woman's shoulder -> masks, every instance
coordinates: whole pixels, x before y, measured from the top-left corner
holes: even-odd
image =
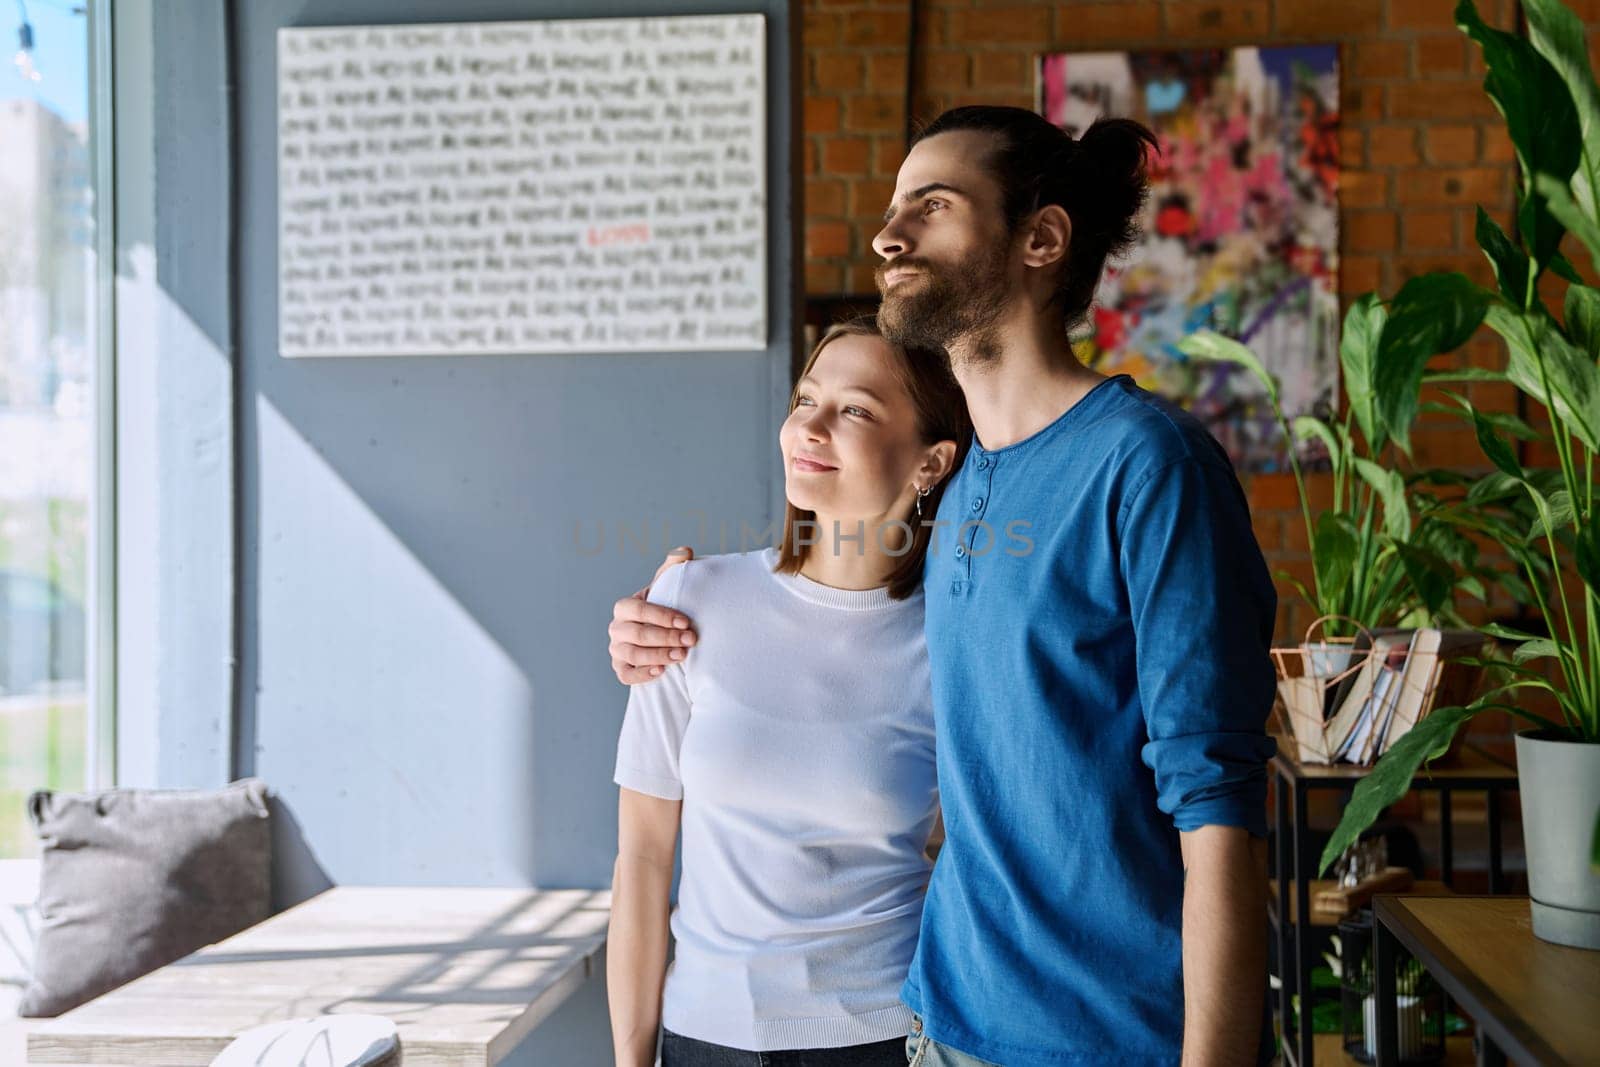
[[[698,609],[757,593],[761,586],[770,584],[777,553],[770,547],[747,552],[699,557],[666,570],[652,587],[648,599],[652,602],[694,615]]]

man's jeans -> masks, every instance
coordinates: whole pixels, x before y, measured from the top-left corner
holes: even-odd
[[[999,1067],[991,1062],[982,1060],[933,1041],[924,1032],[921,1018],[914,1015],[911,1032],[906,1041],[906,1057],[909,1067]]]

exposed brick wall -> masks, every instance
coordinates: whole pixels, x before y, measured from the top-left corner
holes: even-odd
[[[873,240],[903,154],[908,73],[914,80],[913,120],[926,122],[945,108],[975,101],[1034,106],[1034,57],[1041,51],[1338,42],[1342,78],[1341,293],[1345,300],[1375,287],[1390,296],[1412,275],[1435,269],[1460,270],[1488,285],[1492,274],[1473,241],[1474,210],[1480,204],[1509,229],[1516,177],[1513,151],[1498,113],[1481,89],[1482,61],[1453,23],[1454,0],[1068,0],[1052,3],[1017,0],[926,0],[918,5],[915,54],[906,62],[911,12],[906,0],[807,0],[803,27],[805,60],[805,278],[810,296],[872,293]],[[1309,584],[1311,566],[1293,483],[1288,474],[1246,478],[1258,538],[1273,568],[1287,570]],[[1414,432],[1416,463],[1479,471],[1486,467],[1474,438],[1454,419],[1424,414]],[[1288,585],[1280,585],[1279,638],[1297,636],[1311,620]],[[1453,359],[1470,365],[1503,366],[1499,344],[1487,331]],[[1467,393],[1485,410],[1515,410],[1511,387],[1472,382]],[[1589,28],[1593,61],[1600,70],[1600,0],[1568,0]],[[1515,0],[1478,0],[1484,19],[1509,30],[1517,23]],[[1509,722],[1485,722],[1474,734],[1509,750]],[[1327,478],[1312,478],[1317,497],[1327,498]]]
[[[1058,50],[1338,42],[1343,86],[1341,289],[1346,298],[1374,288],[1391,295],[1412,275],[1434,269],[1462,270],[1486,284],[1493,280],[1471,237],[1476,204],[1508,225],[1513,206],[1514,158],[1500,118],[1481,88],[1482,62],[1453,24],[1454,0],[1085,0],[1051,3],[927,0],[918,7],[914,118],[924,122],[945,108],[975,101],[1033,106],[1035,54]],[[803,28],[806,60],[806,282],[813,296],[872,292],[872,245],[903,151],[910,6],[903,0],[808,0]],[[1309,559],[1291,480],[1285,475],[1256,477],[1249,486],[1260,541],[1273,564],[1309,579]],[[1416,462],[1481,470],[1483,462],[1474,438],[1452,419],[1425,415],[1416,430]],[[1509,387],[1474,383],[1468,388],[1474,402],[1492,410],[1511,410],[1515,399]],[[1515,26],[1514,0],[1481,0],[1483,16],[1505,29]],[[1501,365],[1494,339],[1484,336],[1460,357],[1477,365]],[[1280,632],[1286,636],[1310,622],[1286,589]],[[1599,32],[1600,0],[1578,0],[1574,8]],[[1596,61],[1600,65],[1600,32],[1594,33]]]

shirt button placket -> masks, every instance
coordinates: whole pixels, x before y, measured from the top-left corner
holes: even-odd
[[[963,535],[959,527],[956,532],[957,540],[954,555],[964,568],[965,577],[951,582],[951,593],[957,595],[970,591],[972,570],[972,551],[983,528],[970,524]],[[992,485],[993,472],[996,462],[991,456],[977,455],[972,461],[973,468],[986,473],[984,490],[972,500],[969,507],[974,518],[968,522],[981,521],[989,496],[988,486]]]
[[[958,547],[958,557],[964,558],[969,584],[971,579],[974,553],[981,539],[985,545],[990,545],[991,534],[982,525],[991,493],[996,461],[986,455],[978,458],[978,468],[986,472],[983,490],[971,500],[970,507],[972,517],[966,533]]]

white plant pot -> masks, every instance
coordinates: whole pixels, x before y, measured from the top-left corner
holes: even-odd
[[[1518,733],[1516,743],[1533,931],[1541,940],[1586,949],[1600,949],[1600,875],[1590,866],[1590,848],[1600,807],[1600,745],[1554,739],[1541,730]]]
[[[1413,995],[1397,995],[1396,1000],[1396,1012],[1398,1036],[1398,1056],[1403,1061],[1421,1056],[1424,1046],[1424,1007],[1423,998]],[[1369,995],[1363,999],[1363,1050],[1366,1056],[1376,1059],[1376,997]]]

